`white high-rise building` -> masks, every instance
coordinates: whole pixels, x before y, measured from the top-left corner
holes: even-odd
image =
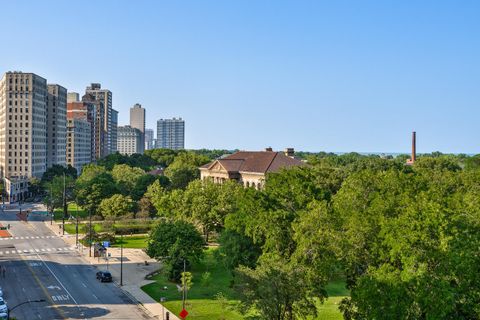
[[[171,119],[161,119],[157,121],[157,148],[164,148],[176,150],[184,149],[185,123],[185,121],[180,118],[175,118]]]

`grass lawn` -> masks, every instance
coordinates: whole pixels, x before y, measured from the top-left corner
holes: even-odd
[[[69,222],[65,224],[65,231],[70,234],[75,234],[76,232],[76,223],[70,222]],[[88,231],[89,224],[87,223],[79,223],[79,233],[82,234],[86,233],[87,229]],[[97,223],[97,224],[92,223],[92,228],[97,232],[102,232],[103,230],[102,225]]]
[[[78,214],[78,217],[83,219],[88,217],[88,212],[87,212],[80,207],[75,203],[69,203],[67,208],[68,214],[76,217]],[[63,216],[63,208],[58,208],[54,210],[54,220],[57,221],[62,220]]]
[[[246,319],[234,309],[238,302],[238,296],[229,286],[232,277],[229,271],[220,263],[215,259],[214,252],[215,249],[208,249],[202,262],[193,266],[193,285],[188,294],[188,300],[187,309],[189,313],[188,319],[197,320],[217,320],[221,319],[235,320]],[[143,290],[158,302],[162,296],[166,298],[165,307],[178,315],[182,307],[181,298],[181,294],[174,283],[168,281],[165,275],[161,273],[152,278],[157,282],[142,287]],[[344,281],[336,281],[329,284],[326,289],[331,297],[322,304],[319,303],[319,316],[312,320],[342,320],[343,318],[338,309],[338,304],[343,297],[348,295]],[[202,274],[206,271],[211,272],[211,282],[209,286],[203,286],[201,282]],[[218,293],[222,293],[226,300],[222,301],[214,298]],[[165,285],[167,290],[162,290]]]
[[[230,273],[222,264],[217,262],[213,253],[213,249],[208,249],[202,263],[193,265],[193,285],[188,294],[188,302],[187,309],[189,313],[188,319],[203,320],[215,320],[219,319],[238,320],[243,319],[242,315],[231,308],[238,302],[235,292],[228,286],[232,277]],[[152,278],[157,282],[142,287],[142,290],[159,302],[161,297],[166,297],[165,307],[178,315],[182,308],[181,295],[174,283],[168,281],[163,273]],[[203,286],[201,283],[202,274],[206,271],[211,272],[211,282],[209,286]],[[219,300],[215,300],[214,296],[220,292],[228,299],[227,306]],[[166,286],[167,290],[161,289]]]
[[[141,249],[146,248],[148,239],[148,236],[144,235],[145,236],[124,236],[123,239],[123,247],[126,248],[137,248]],[[120,237],[118,236],[117,235],[115,244],[112,245],[112,247],[120,247],[121,242],[122,242]]]
[[[331,281],[327,286],[326,289],[330,297],[322,304],[318,303],[318,315],[314,320],[343,320],[343,317],[341,313],[338,309],[339,304],[341,300],[345,297],[349,296],[349,291],[346,289],[344,280]]]

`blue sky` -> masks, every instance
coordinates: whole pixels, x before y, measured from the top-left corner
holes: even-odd
[[[279,0],[197,1],[17,1],[1,2],[2,42],[0,53],[0,72],[15,70],[34,72],[73,91],[82,92],[90,82],[98,82],[113,92],[114,106],[119,112],[119,124],[128,124],[129,108],[139,102],[147,109],[147,127],[155,128],[158,118],[183,117],[186,121],[186,148],[261,149],[268,146],[279,149],[286,147],[311,151],[409,152],[411,131],[416,129],[419,153],[430,151],[480,153],[480,62],[480,1],[283,1]]]

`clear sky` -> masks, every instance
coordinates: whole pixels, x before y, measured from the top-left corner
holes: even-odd
[[[0,73],[16,70],[35,73],[81,94],[90,82],[98,82],[113,92],[113,105],[119,112],[119,124],[128,124],[129,108],[139,102],[147,109],[147,127],[155,129],[158,118],[183,117],[186,121],[186,148],[262,149],[268,146],[278,149],[293,147],[297,150],[316,151],[410,152],[410,132],[416,129],[419,153],[430,151],[480,153],[480,1],[389,1],[254,0],[130,1],[113,0],[91,1],[32,1],[1,1],[0,7],[1,37],[0,48]]]

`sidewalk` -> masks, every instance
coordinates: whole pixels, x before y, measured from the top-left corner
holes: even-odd
[[[151,259],[147,254],[140,249],[127,249],[123,248],[123,283],[122,290],[131,298],[143,306],[149,315],[158,319],[166,319],[166,314],[168,311],[170,320],[179,320],[178,317],[141,290],[141,287],[155,281],[149,280],[145,280],[145,276],[159,269],[160,265],[155,259]],[[107,251],[111,256],[108,261],[108,269],[112,274],[115,283],[120,287],[120,248],[108,248]],[[78,253],[84,258],[86,262],[96,266],[100,270],[107,270],[107,260],[104,258],[93,258],[93,246],[92,249],[92,257],[89,257],[89,248],[79,244]],[[71,246],[76,246],[76,235],[70,235],[66,234],[61,238]],[[55,234],[58,234],[60,229],[57,223],[50,225],[50,222],[44,222]]]

